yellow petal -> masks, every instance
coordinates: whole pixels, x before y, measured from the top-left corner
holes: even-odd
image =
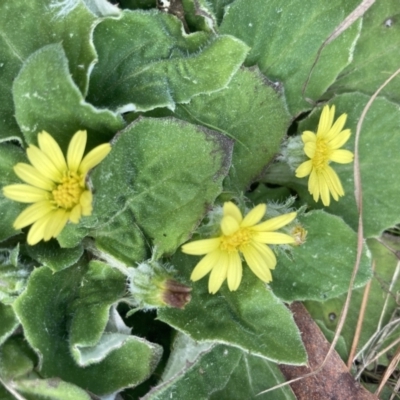
[[[230,215],[232,217],[236,220],[239,225],[241,223],[243,218],[240,209],[232,202],[225,202],[223,206],[223,215],[226,216]]]
[[[324,174],[325,173],[319,173],[318,175],[319,191],[323,205],[327,207],[330,205],[330,193],[327,180],[325,179]]]
[[[333,104],[330,108],[328,105],[325,105],[322,111],[320,118],[318,127],[317,136],[322,136],[327,133],[331,128],[333,123],[335,111],[335,107]]]
[[[199,280],[209,273],[217,264],[220,257],[220,253],[219,251],[215,251],[208,254],[200,260],[201,261],[197,264],[192,272],[190,279],[193,281],[197,281]]]
[[[307,142],[304,146],[304,151],[307,156],[312,159],[314,157],[316,149],[316,142]]]
[[[274,231],[281,228],[286,225],[293,221],[296,218],[297,214],[296,212],[292,212],[290,213],[284,214],[280,216],[272,218],[257,225],[251,228],[252,231],[259,232],[263,232]]]
[[[341,131],[341,132],[329,141],[329,148],[333,150],[338,149],[344,145],[347,142],[351,135],[351,133],[350,129],[348,129]]]
[[[48,241],[49,240],[53,237],[57,237],[58,235],[65,226],[68,220],[69,214],[65,209],[59,209],[56,210],[53,214],[46,227],[44,233],[44,241]]]
[[[210,294],[215,294],[220,288],[222,284],[225,280],[227,276],[227,272],[229,264],[229,258],[228,253],[220,252],[220,257],[218,262],[211,271],[209,279],[208,287]]]
[[[87,134],[85,130],[80,130],[75,133],[70,142],[67,153],[67,161],[68,167],[72,172],[77,172],[82,160],[83,155],[85,150],[87,138]]]
[[[15,201],[26,203],[33,203],[44,200],[48,199],[50,195],[48,191],[25,184],[13,184],[15,185],[10,185],[3,187],[3,192],[4,196]]]
[[[308,131],[304,131],[301,137],[304,144],[308,142],[316,142],[316,136],[314,132]]]
[[[83,159],[79,167],[79,171],[80,173],[85,175],[88,171],[97,165],[108,155],[111,150],[111,145],[108,143],[106,143],[99,146],[98,146],[89,152]]]
[[[218,248],[221,242],[221,238],[219,237],[217,238],[207,239],[194,241],[186,244],[181,247],[181,251],[184,253],[192,255],[203,255],[212,252]]]
[[[43,189],[47,191],[52,191],[55,185],[52,181],[44,176],[35,168],[28,164],[23,163],[19,163],[14,166],[14,170],[16,174],[20,179],[29,184],[38,188]]]
[[[34,245],[38,243],[40,241],[44,239],[44,234],[46,227],[48,223],[51,219],[55,211],[54,211],[47,214],[35,222],[30,229],[27,237],[27,241],[29,245]]]
[[[342,130],[346,122],[347,118],[347,114],[342,114],[336,121],[332,127],[324,136],[326,139],[326,140],[330,141],[334,139]]]
[[[69,215],[69,219],[72,223],[76,224],[80,222],[79,221],[82,215],[82,208],[80,204],[77,204],[71,211]]]
[[[80,204],[82,208],[82,215],[87,216],[91,215],[92,211],[92,201],[93,197],[91,191],[87,190],[81,194],[80,200]]]
[[[255,242],[251,244],[253,245],[252,246],[257,249],[257,250],[263,258],[266,264],[270,270],[274,270],[277,263],[276,257],[274,253],[270,248],[269,246]]]
[[[38,134],[38,143],[40,148],[42,152],[46,154],[56,167],[60,173],[64,173],[67,169],[67,165],[63,154],[61,149],[58,144],[51,135],[46,132],[47,131],[43,131]]]
[[[221,228],[222,232],[225,236],[229,236],[233,234],[238,231],[239,227],[239,225],[236,219],[229,215],[222,217],[221,224]]]
[[[227,274],[227,280],[228,286],[230,291],[236,291],[238,288],[241,282],[242,276],[242,262],[238,253],[239,252],[230,252],[229,255],[229,264]]]
[[[31,163],[41,174],[49,179],[54,182],[61,182],[62,174],[57,168],[47,155],[34,145],[30,145],[27,150],[27,154],[28,158]]]
[[[315,202],[317,202],[319,198],[319,185],[317,172],[314,168],[311,172],[310,177],[308,183],[308,187],[309,193],[313,195],[313,198]]]
[[[247,264],[254,274],[261,280],[265,282],[269,282],[273,279],[268,265],[265,261],[263,255],[253,246],[250,245],[243,249],[242,252],[245,258]],[[270,264],[272,267],[272,262]]]
[[[260,243],[267,244],[285,244],[294,243],[295,241],[293,237],[289,235],[281,233],[275,232],[258,232],[253,235],[252,239]]]
[[[342,196],[344,195],[344,191],[341,183],[339,178],[334,170],[329,166],[327,166],[325,170],[325,178],[328,183],[328,185],[332,194],[336,201],[337,199],[338,201],[338,196]],[[332,193],[335,192],[336,196]]]
[[[296,177],[301,178],[302,178],[309,175],[311,172],[313,166],[312,161],[313,160],[309,160],[304,162],[295,170]]]
[[[43,201],[37,202],[29,206],[19,214],[17,218],[14,222],[13,225],[15,229],[21,229],[33,223],[41,218],[50,212],[52,212],[53,208],[51,204],[47,199]]]
[[[258,224],[264,216],[266,212],[267,206],[264,204],[259,204],[250,211],[245,217],[240,225],[240,227],[249,227]]]
[[[353,161],[354,156],[352,152],[344,149],[340,149],[336,150],[333,150],[335,151],[331,154],[330,159],[332,161],[343,164],[349,163]]]

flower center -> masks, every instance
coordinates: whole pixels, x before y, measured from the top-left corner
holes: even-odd
[[[314,156],[312,160],[313,167],[317,169],[319,169],[323,168],[328,164],[331,152],[329,147],[327,144],[326,140],[322,139],[317,139],[316,144],[316,148]]]
[[[229,236],[222,236],[222,240],[220,246],[221,250],[230,252],[233,251],[237,251],[237,250],[240,246],[245,245],[249,243],[251,239],[251,233],[248,229],[244,228],[240,228],[238,231],[233,234]]]
[[[53,196],[53,200],[56,206],[61,208],[68,209],[72,209],[75,205],[79,204],[80,199],[81,195],[85,189],[80,184],[82,177],[74,172],[68,171],[66,175],[62,178],[62,182],[52,191]]]

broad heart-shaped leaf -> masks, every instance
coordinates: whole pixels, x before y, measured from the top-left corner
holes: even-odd
[[[19,322],[11,306],[0,303],[0,322],[1,320],[0,329],[0,345],[2,345],[7,338],[12,335],[15,330],[19,324]]]
[[[94,207],[92,219],[102,230],[119,214],[126,212],[135,217],[136,223],[129,218],[121,220],[121,224],[136,224],[153,242],[160,254],[172,252],[184,241],[188,238],[210,205],[221,192],[223,180],[229,169],[233,142],[218,133],[174,119],[155,119],[141,118],[133,123],[118,135],[112,146],[112,151],[91,175],[95,190]]]
[[[383,0],[375,2],[365,14],[363,18],[361,35],[356,44],[351,64],[346,67],[342,72],[329,90],[328,98],[331,98],[333,93],[339,93],[357,91],[372,95],[377,89],[392,73],[398,69],[400,60],[397,50],[400,39],[399,8],[397,3],[390,0]],[[390,100],[400,103],[400,81],[398,77],[382,90],[381,94]]]
[[[234,76],[227,89],[208,95],[202,95],[195,97],[188,105],[178,105],[175,112],[178,117],[216,130],[235,140],[231,169],[228,177],[224,184],[225,189],[236,192],[246,190],[250,185],[261,173],[265,167],[279,150],[280,143],[287,130],[290,118],[286,108],[284,96],[280,90],[272,85],[255,67],[251,69],[242,69]]]
[[[84,94],[88,84],[88,70],[95,58],[95,54],[91,39],[91,35],[95,21],[95,16],[78,0],[78,5],[68,14],[60,18],[56,16],[57,12],[54,8],[50,6],[48,0],[38,0],[32,1],[17,0],[13,1],[1,1],[0,6],[0,57],[1,61],[0,88],[0,140],[21,135],[14,118],[14,106],[11,91],[12,83],[25,60],[34,52],[44,46],[51,43],[62,43],[70,63],[72,78]]]
[[[202,32],[187,35],[183,33],[181,22],[174,16],[156,11],[145,12],[141,11],[124,11],[121,19],[106,19],[95,28],[93,37],[99,60],[95,66],[91,76],[88,100],[95,105],[121,111],[145,111],[160,107],[175,108],[175,103],[189,102],[192,97],[202,93],[211,93],[225,87],[243,62],[249,48],[238,39],[228,36],[216,36]]]
[[[70,266],[78,262],[83,253],[83,247],[81,243],[75,247],[66,249],[67,248],[60,248],[56,240],[52,240],[48,242],[39,242],[37,245],[33,246],[26,245],[26,252],[35,260],[44,266],[50,268],[53,272],[57,272]]]
[[[252,48],[245,62],[246,66],[258,65],[261,71],[272,80],[282,81],[289,109],[294,116],[302,111],[310,108],[310,104],[302,98],[302,91],[318,52],[323,43],[334,30],[359,3],[359,0],[339,0],[332,2],[293,0],[283,2],[279,0],[266,1],[262,0],[237,0],[227,9],[219,32],[233,35],[242,40]],[[304,96],[313,100],[317,100],[335,80],[337,76],[350,61],[355,42],[358,36],[361,23],[357,22],[324,48],[308,83]]]
[[[37,143],[37,134],[43,130],[48,131],[56,140],[65,152],[72,135],[77,131],[85,128],[88,132],[88,139],[87,150],[99,144],[110,140],[118,130],[125,126],[122,118],[107,110],[100,110],[85,102],[79,89],[71,78],[68,66],[68,61],[61,44],[52,44],[42,48],[28,58],[13,85],[13,91],[16,119],[28,143]]]
[[[400,283],[398,279],[390,289],[391,282],[396,270],[399,261],[396,256],[383,245],[374,239],[369,239],[367,242],[368,246],[372,253],[372,257],[376,262],[374,275],[369,294],[358,345],[358,351],[366,344],[375,333],[385,327],[391,319],[395,318],[396,300],[392,295],[400,290]],[[304,302],[312,317],[319,320],[325,325],[325,329],[334,332],[336,328],[343,305],[345,301],[346,295],[343,295],[337,298],[328,300],[323,303],[310,301]],[[360,308],[364,292],[364,289],[355,289],[352,294],[352,299],[342,334],[348,349],[350,349],[353,340]],[[389,336],[381,342],[381,350],[399,337],[400,331],[400,327],[397,326]],[[393,348],[391,351],[380,358],[379,363],[387,365],[390,360],[390,354],[395,352],[397,348]],[[398,251],[399,247],[395,242],[385,242],[388,246]],[[380,328],[378,322],[382,318]]]
[[[297,327],[290,312],[265,284],[260,281],[245,267],[243,273],[243,278],[239,289],[235,292],[230,292],[225,282],[219,292],[214,295],[208,294],[208,276],[193,284],[192,299],[184,310],[170,309],[159,309],[158,318],[197,341],[211,341],[218,343],[228,344],[253,354],[276,362],[299,365],[305,363],[307,358]],[[178,251],[171,262],[182,275],[188,277],[199,259],[199,257],[183,255]]]
[[[270,399],[271,393],[256,396],[262,391],[285,381],[285,379],[276,364],[229,346],[221,345],[212,346],[207,350],[202,349],[200,345],[193,341],[186,339],[186,335],[179,334],[173,345],[173,351],[170,357],[175,360],[175,369],[178,369],[178,374],[169,378],[163,375],[160,384],[152,389],[142,400],[166,400],[172,398],[185,398],[186,393],[191,393],[191,397],[199,400],[242,399],[258,398],[263,399]],[[274,400],[296,400],[289,386],[272,392]],[[187,357],[196,347],[200,347],[196,358]],[[181,336],[185,337],[183,341]]]
[[[27,288],[21,296],[14,302],[13,307],[22,324],[27,341],[41,358],[41,366],[40,373],[42,377],[49,378],[58,377],[66,381],[77,385],[98,395],[110,394],[129,386],[135,386],[144,380],[151,374],[159,360],[161,351],[158,345],[153,344],[135,336],[127,336],[121,347],[113,350],[101,362],[81,368],[76,364],[70,352],[69,341],[70,328],[80,301],[83,301],[81,289],[86,284],[94,285],[90,280],[100,278],[87,273],[88,269],[85,265],[77,265],[54,274],[48,267],[42,267],[34,270],[29,280]],[[93,305],[90,309],[95,315],[87,315],[91,322],[96,320],[96,314],[100,319],[101,312]],[[92,326],[86,325],[87,332],[91,335]],[[93,293],[95,300],[103,293]]]
[[[10,184],[20,183],[20,181],[13,170],[13,166],[20,162],[27,162],[26,157],[21,148],[11,143],[0,143],[0,186],[3,187]],[[22,231],[18,230],[15,230],[12,225],[18,215],[26,206],[26,205],[8,199],[4,197],[2,191],[0,191],[0,242]]]
[[[306,242],[300,246],[292,247],[293,260],[283,256],[279,257],[278,265],[273,272],[273,280],[270,285],[275,294],[286,302],[301,300],[314,300],[321,301],[335,297],[348,291],[350,279],[356,261],[357,245],[357,235],[341,218],[328,214],[321,210],[317,210],[308,213],[298,218],[299,222],[307,231]],[[355,287],[359,287],[367,283],[371,276],[370,264],[371,260],[367,257],[365,248],[355,283]]]
[[[384,98],[377,98],[373,103],[365,118],[361,131],[359,147],[360,168],[362,184],[363,206],[363,219],[364,237],[379,236],[382,231],[395,225],[400,222],[400,218],[397,200],[400,196],[400,189],[398,173],[400,169],[400,129],[400,114],[398,105],[391,102]],[[346,195],[337,202],[333,200],[327,210],[331,213],[341,216],[356,231],[358,226],[358,215],[354,195],[354,163],[346,164],[331,163],[331,165],[338,174],[343,186]],[[343,148],[353,151],[357,123],[369,97],[358,93],[338,95],[330,103],[336,105],[336,117],[346,112],[348,116],[345,128],[351,128],[352,135]],[[311,114],[309,118],[300,124],[300,131],[309,130],[316,131],[321,111],[319,108],[315,113]],[[312,206],[316,204],[303,188],[303,198]],[[307,185],[308,178],[298,179],[292,178],[296,185]]]

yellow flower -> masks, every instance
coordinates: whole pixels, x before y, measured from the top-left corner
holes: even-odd
[[[182,246],[182,252],[192,255],[206,255],[196,266],[191,275],[191,280],[196,281],[202,278],[211,271],[208,288],[210,293],[214,294],[219,290],[223,282],[227,279],[229,289],[234,292],[239,287],[242,277],[242,260],[240,255],[243,255],[247,264],[256,276],[264,282],[269,282],[273,279],[270,271],[276,267],[276,257],[267,244],[281,244],[294,243],[295,239],[288,235],[274,231],[290,223],[296,216],[296,212],[285,214],[260,223],[266,212],[266,204],[261,204],[252,209],[244,218],[236,205],[231,202],[225,202],[223,208],[223,215],[220,225],[220,235],[214,238],[195,241]]]
[[[4,196],[13,200],[24,203],[33,203],[18,216],[13,225],[15,229],[20,229],[33,224],[29,231],[27,239],[28,244],[33,245],[42,240],[48,241],[53,237],[57,237],[69,220],[73,223],[78,223],[81,217],[91,215],[92,209],[92,192],[86,187],[85,179],[88,171],[101,162],[111,150],[110,144],[106,143],[96,147],[83,157],[86,145],[87,135],[86,131],[79,131],[75,133],[69,144],[66,159],[56,141],[47,132],[43,131],[37,135],[39,147],[30,144],[27,150],[27,156],[31,164],[19,163],[14,166],[15,174],[27,184],[17,184],[5,186],[3,190]]]
[[[301,178],[311,175],[308,182],[308,191],[313,195],[314,201],[318,202],[320,195],[324,205],[329,207],[330,201],[330,193],[337,202],[339,197],[344,195],[344,191],[342,185],[338,176],[329,164],[331,161],[343,164],[353,162],[353,153],[347,150],[340,149],[348,140],[351,134],[349,129],[342,130],[345,124],[347,118],[347,114],[343,114],[334,122],[335,106],[332,107],[324,106],[320,119],[317,134],[306,130],[302,135],[302,140],[304,144],[304,152],[311,159],[302,163],[296,170],[296,177]]]

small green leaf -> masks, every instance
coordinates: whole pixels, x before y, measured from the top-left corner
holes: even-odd
[[[352,61],[341,73],[335,82],[329,90],[329,98],[334,93],[340,93],[358,91],[372,95],[387,78],[399,68],[399,61],[396,49],[400,40],[399,8],[397,4],[390,0],[382,0],[374,3],[363,16],[362,27],[361,33],[354,50]],[[382,90],[381,95],[397,103],[400,101],[400,80],[397,78]]]
[[[37,134],[44,129],[53,136],[65,152],[71,138],[76,131],[84,129],[88,130],[88,143],[86,150],[111,139],[117,131],[125,125],[122,118],[107,110],[100,110],[85,102],[81,93],[71,77],[68,64],[68,60],[61,45],[55,44],[42,48],[28,58],[14,83],[13,90],[16,119],[28,143],[37,143]]]
[[[196,31],[214,32],[216,29],[216,19],[214,14],[210,6],[206,0],[183,0],[182,3],[185,19],[191,32]]]
[[[219,24],[222,20],[227,6],[235,1],[236,0],[208,0],[209,3],[213,9]]]
[[[10,2],[0,2],[0,67],[1,71],[0,78],[0,140],[13,137],[22,138],[14,118],[14,106],[11,91],[12,84],[25,60],[34,52],[44,46],[53,43],[62,43],[71,67],[72,78],[84,94],[88,84],[88,70],[95,58],[95,54],[91,39],[92,31],[94,27],[95,18],[80,0],[74,9],[62,17],[57,17],[57,10],[49,5],[49,0],[38,0],[32,1],[17,0]]]
[[[270,285],[275,294],[285,301],[312,300],[322,301],[339,295],[348,291],[350,279],[356,261],[357,245],[357,235],[342,219],[318,210],[306,214],[298,218],[299,222],[307,231],[306,243],[291,249],[293,260],[281,254],[276,268],[273,272],[273,280]],[[371,277],[370,262],[365,248],[355,283],[355,287],[363,286]]]
[[[37,361],[37,359],[34,353],[22,336],[14,336],[6,341],[0,348],[0,376],[3,380],[8,381],[16,379],[32,372]]]
[[[226,189],[238,192],[247,189],[250,185],[262,172],[265,167],[272,159],[279,150],[280,144],[289,124],[289,117],[282,92],[266,79],[256,67],[251,69],[242,69],[234,76],[227,89],[208,95],[199,95],[188,104],[178,106],[175,112],[178,117],[195,124],[199,124],[218,131],[235,140],[231,169],[225,184]]]
[[[84,368],[78,366],[72,357],[69,344],[70,327],[74,317],[78,318],[77,307],[81,304],[88,304],[91,298],[98,299],[102,292],[89,293],[91,287],[107,287],[106,281],[96,274],[87,274],[87,266],[77,265],[54,274],[48,267],[42,267],[34,270],[29,280],[27,288],[14,304],[14,309],[23,326],[26,339],[30,345],[42,358],[40,373],[44,378],[52,378],[57,377],[86,389],[98,395],[110,394],[121,390],[126,387],[135,386],[148,378],[153,371],[159,360],[161,353],[160,347],[143,339],[127,335],[122,345],[111,352],[98,364],[89,365]],[[91,304],[90,311],[96,313],[92,315],[87,314],[88,321],[96,321],[100,318],[104,304],[96,308],[96,304]],[[91,334],[92,325],[86,324],[87,335]],[[88,290],[83,289],[85,284],[90,285]],[[79,319],[84,323],[82,314]],[[79,331],[83,331],[83,327],[79,327]],[[82,295],[88,296],[83,299]]]
[[[12,334],[18,326],[19,322],[11,306],[0,303],[0,322],[1,320],[0,329],[0,345],[2,345],[8,337],[12,335]]]
[[[106,19],[95,28],[94,35],[94,43],[99,56],[99,62],[95,65],[91,77],[88,101],[99,107],[107,107],[121,112],[132,111],[145,111],[160,107],[175,108],[175,103],[189,102],[191,98],[201,93],[210,93],[225,88],[246,57],[248,47],[238,39],[228,36],[214,36],[201,32],[185,35],[180,21],[172,15],[155,11],[146,12],[140,11],[124,11],[121,19]]]
[[[3,187],[7,185],[21,182],[13,171],[13,166],[20,162],[26,162],[26,156],[19,146],[9,143],[0,143],[0,186]],[[4,197],[2,191],[0,191],[0,242],[22,231],[18,230],[14,230],[13,223],[19,214],[26,206],[26,205],[10,200]]]
[[[142,400],[166,400],[172,397],[185,398],[185,394],[190,392],[192,397],[199,400],[236,399],[270,399],[271,393],[258,395],[262,391],[285,381],[285,379],[276,364],[229,346],[197,343],[183,334],[178,334],[173,346],[173,350],[166,369],[170,371],[170,360],[174,359],[174,375],[163,375],[160,384],[152,389]],[[274,400],[296,400],[289,386],[273,391]]]
[[[168,309],[160,309],[158,315],[160,319],[197,341],[212,341],[216,343],[225,343],[249,352],[257,356],[278,362],[298,365],[306,363],[306,354],[296,325],[289,310],[271,291],[245,267],[241,284],[237,292],[230,292],[225,283],[217,294],[213,295],[208,293],[208,276],[200,281],[193,284],[192,299],[184,310]],[[198,257],[177,254],[172,261],[178,270],[189,275],[195,264],[199,261]]]
[[[57,272],[69,267],[78,262],[83,253],[83,247],[81,244],[76,247],[70,248],[60,248],[56,240],[52,240],[49,242],[41,242],[34,246],[26,245],[26,250],[29,256],[44,266],[50,268],[53,272]]]
[[[305,2],[301,0],[294,0],[283,3],[279,0],[266,1],[262,0],[237,0],[228,7],[220,28],[220,33],[231,34],[243,41],[252,48],[245,62],[246,66],[258,65],[260,69],[269,79],[283,82],[288,105],[291,114],[297,115],[302,111],[310,108],[310,104],[302,96],[302,91],[317,55],[318,51],[324,42],[334,30],[358,4],[359,0],[339,0],[332,2]],[[328,88],[335,80],[338,74],[349,64],[354,46],[359,34],[360,25],[358,21],[324,48],[312,74],[304,96],[316,101]]]
[[[173,252],[182,242],[186,240],[206,211],[208,207],[221,192],[223,180],[229,169],[232,147],[231,141],[218,133],[174,119],[139,119],[118,135],[108,156],[96,169],[92,175],[93,184],[96,189],[92,220],[105,231],[105,225],[112,223],[115,216],[124,212],[129,213],[129,217],[122,219],[122,223],[135,224],[150,238],[160,254],[164,252]],[[134,216],[135,223],[130,215]]]

